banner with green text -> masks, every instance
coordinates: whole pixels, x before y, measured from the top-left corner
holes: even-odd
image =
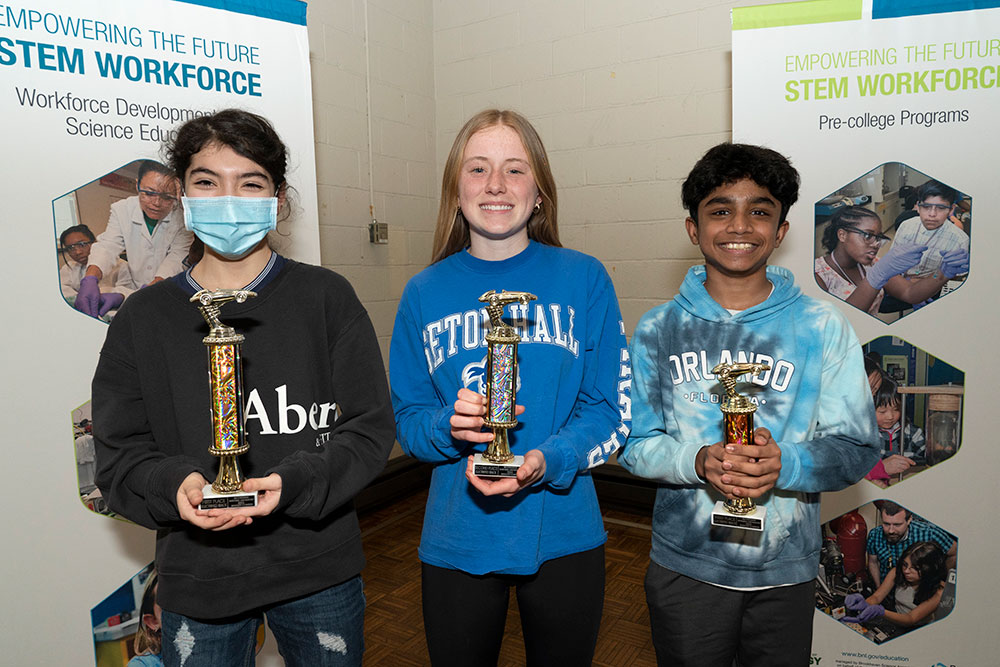
[[[733,9],[733,141],[763,144],[788,155],[802,176],[800,198],[789,214],[790,232],[772,261],[792,269],[805,294],[833,303],[854,325],[864,354],[879,422],[883,459],[863,480],[844,491],[823,494],[823,546],[817,580],[812,664],[824,667],[942,667],[996,664],[1000,645],[997,634],[981,630],[1000,591],[1000,584],[987,565],[1000,547],[1000,539],[986,518],[1000,456],[995,443],[994,385],[1000,368],[992,338],[998,328],[996,291],[1000,273],[991,251],[1000,245],[1000,194],[993,160],[1000,147],[995,125],[1000,107],[1000,2],[912,0],[817,0]]]

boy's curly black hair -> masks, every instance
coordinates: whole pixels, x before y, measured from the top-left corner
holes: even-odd
[[[682,187],[682,201],[691,218],[697,223],[697,207],[715,188],[747,178],[768,190],[778,201],[781,207],[780,221],[784,221],[791,206],[797,201],[800,181],[798,172],[786,157],[773,150],[755,145],[732,143],[722,143],[708,150],[692,169]]]

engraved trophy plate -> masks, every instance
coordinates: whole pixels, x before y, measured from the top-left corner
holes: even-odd
[[[208,452],[219,459],[219,471],[214,482],[204,487],[200,510],[252,507],[257,505],[257,493],[241,491],[244,479],[237,457],[249,450],[249,445],[245,435],[241,348],[244,337],[218,319],[222,305],[231,301],[241,303],[257,294],[248,290],[201,290],[189,300],[197,304],[211,331],[203,340],[207,349],[211,404],[213,440]]]
[[[473,475],[484,477],[516,477],[517,470],[523,463],[523,456],[515,456],[510,452],[507,431],[518,424],[515,414],[517,380],[518,376],[517,345],[520,339],[515,329],[502,320],[504,308],[507,304],[516,303],[526,304],[537,296],[524,292],[496,291],[491,290],[482,295],[478,301],[488,303],[486,309],[491,321],[491,331],[486,335],[487,347],[486,389],[486,413],[483,424],[493,430],[494,437],[485,452],[474,455]]]
[[[742,445],[752,445],[754,428],[753,417],[756,407],[747,397],[739,394],[735,391],[736,381],[739,377],[748,373],[754,376],[771,368],[765,363],[720,363],[711,372],[717,376],[726,389],[726,395],[720,406],[723,413],[724,433],[724,443],[732,443]],[[751,498],[736,498],[716,503],[711,515],[711,525],[716,526],[758,531],[763,531],[765,524],[766,508],[757,506]]]
[[[524,462],[523,456],[517,455],[512,455],[511,462],[494,464],[486,461],[482,453],[478,453],[474,455],[474,467],[473,474],[479,477],[490,478],[512,478],[516,477],[517,471]]]

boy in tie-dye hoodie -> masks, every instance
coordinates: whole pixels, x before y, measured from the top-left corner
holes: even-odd
[[[874,413],[860,348],[852,328],[833,305],[802,295],[788,270],[766,264],[789,230],[786,214],[798,196],[798,174],[785,157],[767,148],[725,143],[710,149],[691,171],[682,189],[688,236],[704,255],[705,264],[690,269],[676,298],[644,314],[630,343],[633,368],[632,431],[619,461],[634,474],[660,481],[653,517],[651,562],[645,581],[655,648],[661,666],[730,667],[738,656],[741,667],[803,666],[810,660],[814,589],[820,547],[819,492],[842,489],[861,479],[879,458]],[[720,362],[764,362],[771,368],[756,377],[743,376],[737,389],[757,405],[753,446],[722,443],[722,415],[719,404],[726,391],[711,371]],[[763,532],[712,526],[709,517],[716,501],[747,496],[767,510]]]

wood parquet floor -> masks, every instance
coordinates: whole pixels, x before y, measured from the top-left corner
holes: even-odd
[[[429,664],[421,613],[420,566],[417,554],[426,495],[424,491],[361,517],[361,526],[367,564],[363,574],[367,599],[365,666],[415,667]],[[615,511],[605,511],[604,516],[608,537],[606,548],[606,588],[602,624],[593,664],[602,667],[656,667],[655,656],[651,641],[643,585],[650,544],[650,517]],[[505,635],[498,664],[502,667],[519,667],[525,664],[524,646],[516,600],[512,594]]]

